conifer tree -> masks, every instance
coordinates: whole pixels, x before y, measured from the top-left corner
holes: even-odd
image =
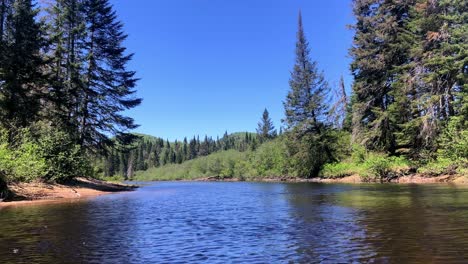
[[[44,91],[46,79],[42,69],[45,64],[40,52],[45,45],[41,27],[36,18],[39,11],[34,6],[31,0],[17,0],[11,1],[3,0],[0,4],[1,12],[0,23],[1,27],[0,48],[0,116],[2,124],[10,130],[27,126],[37,119],[40,109],[40,100]]]
[[[296,49],[295,53],[296,57],[295,62],[289,83],[290,89],[284,103],[286,117],[285,122],[289,129],[300,126],[300,130],[304,132],[314,131],[318,132],[326,118],[327,107],[325,102],[326,93],[328,89],[328,85],[324,78],[323,74],[317,69],[317,62],[311,60],[309,45],[304,32],[301,13],[299,13],[298,27]]]
[[[276,135],[276,131],[270,117],[269,118],[269,113],[267,109],[265,108],[260,121],[258,124],[257,133],[261,141],[265,141],[274,138]]]
[[[322,73],[318,71],[316,62],[311,60],[309,47],[305,35],[303,26],[301,13],[299,13],[298,30],[297,35],[295,64],[291,74],[290,85],[290,90],[284,103],[286,117],[284,121],[288,129],[288,149],[296,174],[302,177],[311,177],[316,176],[324,164],[333,158],[328,145],[329,144],[326,132],[327,125],[326,123],[328,110],[325,101],[328,89],[328,85]]]
[[[393,153],[397,148],[395,133],[399,129],[398,124],[404,120],[408,113],[393,111],[395,102],[400,99],[400,104],[404,104],[405,97],[396,98],[407,93],[402,87],[395,87],[395,80],[399,78],[402,71],[399,67],[408,61],[408,56],[411,45],[411,38],[406,26],[413,1],[401,1],[355,0],[353,9],[356,18],[354,44],[351,50],[353,60],[351,67],[355,80],[353,88],[356,100],[353,104],[353,137],[355,142],[364,144],[373,149],[384,150]],[[404,110],[409,108],[398,109]]]
[[[52,65],[54,76],[51,97],[55,103],[55,113],[59,124],[75,136],[77,143],[84,148],[94,150],[105,150],[107,146],[112,145],[109,135],[115,136],[119,143],[128,143],[136,138],[126,131],[136,128],[133,119],[122,115],[123,111],[130,109],[140,104],[141,100],[134,97],[134,88],[137,80],[134,76],[135,72],[127,70],[127,65],[133,54],[127,54],[123,42],[127,37],[122,30],[122,23],[118,21],[115,12],[107,0],[57,0],[50,10],[51,30],[51,47]]]

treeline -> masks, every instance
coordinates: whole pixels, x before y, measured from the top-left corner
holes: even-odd
[[[440,1],[412,0],[410,1],[354,1],[354,12],[357,22],[353,27],[355,31],[354,44],[351,50],[353,60],[351,67],[354,78],[352,105],[352,129],[354,141],[364,144],[368,149],[385,151],[392,154],[406,154],[414,158],[428,158],[427,155],[435,154],[439,148],[450,147],[439,140],[441,135],[448,126],[455,125],[459,133],[467,129],[468,104],[467,100],[468,84],[468,2],[461,0]]]
[[[284,102],[285,116],[283,120],[285,130],[283,135],[244,155],[232,151],[222,154],[217,154],[178,166],[168,166],[137,174],[138,179],[175,179],[217,176],[247,178],[279,176],[304,177],[341,177],[349,175],[359,175],[366,180],[389,180],[400,175],[418,172],[426,175],[453,174],[468,174],[468,104],[467,100],[468,84],[468,2],[461,0],[440,1],[418,0],[399,1],[353,0],[353,9],[356,21],[352,28],[355,34],[350,53],[352,58],[351,69],[354,79],[350,96],[346,91],[343,78],[338,87],[331,87],[313,59],[305,33],[301,13],[299,17],[294,65],[289,82],[290,89]]]
[[[128,70],[126,66],[133,56],[126,52],[123,42],[126,38],[116,14],[108,0],[57,0],[39,5],[30,0],[0,0],[0,177],[0,181],[19,181],[40,178],[47,180],[64,180],[76,176],[92,176],[93,169],[89,160],[90,155],[96,153],[106,153],[116,141],[121,144],[130,143],[134,136],[126,132],[136,127],[132,118],[122,115],[122,111],[140,105],[141,99],[134,97],[136,80],[135,72]]]
[[[284,103],[288,153],[293,161],[293,174],[306,177],[323,175],[324,166],[329,171],[338,172],[343,163],[356,164],[378,171],[377,176],[383,178],[393,177],[391,164],[410,164],[408,170],[414,171],[434,164],[446,167],[446,173],[466,171],[468,167],[468,104],[467,100],[468,84],[468,1],[435,1],[421,0],[399,1],[355,0],[352,7],[357,22],[352,27],[355,33],[350,54],[352,58],[351,69],[354,79],[351,97],[347,97],[343,83],[336,89],[333,106],[326,103],[332,94],[322,72],[317,69],[317,63],[312,60],[300,15],[296,49],[296,61],[290,79],[290,90]],[[348,146],[335,144],[344,132],[351,134]],[[348,153],[342,153],[348,148]],[[367,164],[366,159],[372,160]]]
[[[107,156],[102,158],[102,162],[103,174],[105,177],[120,176],[126,179],[132,178],[136,171],[145,171],[151,168],[155,168],[170,164],[180,164],[186,161],[209,155],[216,152],[230,150],[236,150],[240,152],[244,152],[250,150],[255,150],[261,142],[260,138],[254,133],[248,133],[250,132],[229,134],[226,132],[222,138],[213,139],[212,137],[205,136],[202,141],[199,136],[189,139],[185,138],[181,141],[170,142],[163,139],[139,134],[140,138],[132,146],[126,150],[113,149]]]
[[[239,132],[230,134],[226,131],[222,137],[214,139],[206,135],[202,141],[199,136],[194,137],[189,140],[185,138],[181,141],[170,142],[156,137],[135,134],[138,138],[135,143],[125,148],[114,148],[106,156],[102,157],[100,161],[97,165],[102,171],[103,177],[122,177],[125,179],[132,179],[136,171],[145,171],[152,168],[156,168],[171,164],[180,164],[187,161],[210,155],[210,154],[222,151],[234,150],[240,152],[255,151],[262,144],[273,139],[282,134],[282,129],[278,132],[275,128],[272,122],[267,109],[265,109],[258,124],[257,133],[245,132]]]
[[[288,126],[287,141],[289,155],[293,158],[296,175],[310,177],[324,174],[323,169],[334,176],[341,176],[354,173],[363,174],[362,170],[373,170],[375,176],[382,178],[393,177],[392,166],[399,167],[403,165],[410,171],[466,172],[468,165],[468,104],[466,99],[468,88],[467,80],[468,66],[468,3],[464,1],[433,1],[421,0],[399,1],[355,0],[352,7],[357,22],[352,27],[355,33],[350,54],[353,60],[350,67],[354,78],[351,96],[347,97],[342,80],[334,95],[335,105],[327,105],[327,99],[332,95],[322,73],[317,68],[317,64],[310,57],[308,43],[304,35],[302,21],[300,16],[296,48],[296,61],[290,80],[290,91],[284,104],[286,113],[285,122]],[[350,134],[348,145],[335,144],[343,133]],[[340,149],[332,148],[333,144]]]

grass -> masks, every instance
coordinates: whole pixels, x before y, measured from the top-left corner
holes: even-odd
[[[363,181],[371,181],[380,180],[391,177],[406,171],[409,171],[411,167],[410,161],[403,157],[392,157],[379,153],[374,153],[371,152],[367,153],[360,153],[357,155],[353,155],[352,158],[346,160],[338,163],[326,164],[321,172],[321,176],[325,178],[340,178],[353,175],[359,175]]]

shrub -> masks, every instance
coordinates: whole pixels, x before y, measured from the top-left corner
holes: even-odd
[[[368,173],[363,176],[369,179],[377,179],[382,180],[388,176],[391,170],[391,166],[390,161],[388,158],[381,156],[376,156],[366,160],[365,165],[367,168]]]
[[[440,149],[439,151],[440,157],[450,159],[453,161],[468,160],[468,131],[466,128],[465,123],[468,122],[460,117],[452,117],[448,123],[446,127],[439,138],[439,143]]]
[[[47,172],[44,178],[51,181],[66,181],[74,177],[81,176],[93,176],[94,172],[90,162],[82,149],[78,145],[74,144],[70,135],[62,131],[51,128],[48,131],[44,131],[42,136],[39,141],[41,155],[45,160],[47,167]]]
[[[0,131],[0,174],[2,175],[3,181],[7,182],[22,181],[30,181],[45,175],[46,171],[46,163],[44,158],[40,154],[40,147],[32,138],[28,129],[24,129],[15,136],[13,140],[15,147],[10,147],[6,140],[7,134],[5,130]]]
[[[283,142],[277,139],[263,144],[253,153],[251,159],[251,163],[255,170],[255,175],[264,177],[277,176],[282,176],[287,174],[288,160],[286,156],[287,152],[286,147]]]

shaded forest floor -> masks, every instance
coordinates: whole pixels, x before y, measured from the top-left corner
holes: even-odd
[[[77,178],[65,184],[36,182],[26,183],[20,183],[10,184],[8,187],[11,193],[10,197],[4,201],[0,201],[0,206],[11,205],[18,205],[34,203],[43,203],[66,200],[72,200],[89,198],[112,193],[136,190],[137,186],[113,183],[94,179],[81,178]]]

